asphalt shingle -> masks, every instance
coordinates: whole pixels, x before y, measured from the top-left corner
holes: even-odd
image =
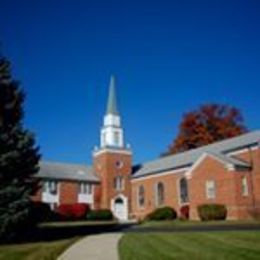
[[[260,141],[260,130],[245,134],[208,145],[185,152],[165,157],[139,165],[139,167],[135,167],[138,169],[133,173],[133,178],[137,178],[153,174],[158,174],[165,171],[170,170],[191,166],[203,153],[209,153],[220,154],[220,156],[226,154],[233,152],[237,150],[258,145]],[[230,160],[236,160],[231,158]],[[235,163],[238,163],[237,159]]]

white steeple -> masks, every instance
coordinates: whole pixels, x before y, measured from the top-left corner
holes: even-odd
[[[123,148],[124,146],[123,130],[121,126],[121,119],[117,109],[116,91],[115,88],[115,80],[114,76],[111,76],[110,83],[108,100],[107,107],[106,115],[104,117],[104,121],[103,126],[101,130],[100,144],[101,148],[109,147],[114,148]]]

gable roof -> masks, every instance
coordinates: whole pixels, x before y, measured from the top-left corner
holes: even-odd
[[[201,147],[177,154],[157,159],[158,160],[151,161],[140,165],[137,170],[133,174],[132,178],[137,178],[153,174],[158,174],[162,172],[190,166],[204,153],[226,154],[228,153],[259,144],[260,138],[260,131],[255,131],[235,137]],[[233,163],[235,159],[227,159],[233,161]]]
[[[94,173],[92,167],[84,165],[75,164],[71,164],[55,162],[51,162],[41,161],[40,164],[40,169],[36,177],[48,179],[60,179],[78,181],[80,181],[99,182],[99,180],[95,174]]]
[[[251,168],[250,164],[237,158],[228,156],[222,153],[205,152],[206,153],[201,154],[200,156],[193,164],[188,170],[185,174],[187,175],[185,176],[190,176],[195,169],[208,157],[210,157],[214,159],[228,167],[229,170],[230,165],[232,168],[230,169],[236,168],[241,169],[245,169],[247,170]]]
[[[250,164],[240,159],[230,156],[228,156],[222,153],[207,152],[207,154],[211,155],[220,161],[226,164],[228,164],[244,168],[249,168],[250,166]]]

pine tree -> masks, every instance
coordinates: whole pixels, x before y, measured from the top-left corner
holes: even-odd
[[[38,146],[36,148],[34,137],[31,132],[24,128],[23,123],[23,105],[25,97],[24,93],[17,81],[13,80],[11,75],[10,64],[4,57],[0,57],[0,240],[8,241],[16,236],[20,232],[26,228],[29,220],[30,204],[30,196],[37,190],[37,180],[33,176],[38,170],[38,163],[40,158]]]

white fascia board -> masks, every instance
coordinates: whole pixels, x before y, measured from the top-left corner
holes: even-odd
[[[136,182],[145,180],[153,178],[158,178],[164,176],[166,176],[178,173],[182,173],[186,174],[185,172],[189,170],[190,167],[187,167],[183,168],[175,170],[159,173],[152,174],[150,175],[137,178],[135,178],[131,179],[131,182]]]
[[[205,153],[202,154],[197,160],[186,174],[187,177],[190,178],[191,178],[192,173],[204,160],[205,159],[208,157],[210,157],[218,161],[226,166],[228,170],[234,170],[234,168],[235,168],[233,164],[229,163],[226,162],[222,160],[216,156],[213,155],[213,154],[205,152]]]

